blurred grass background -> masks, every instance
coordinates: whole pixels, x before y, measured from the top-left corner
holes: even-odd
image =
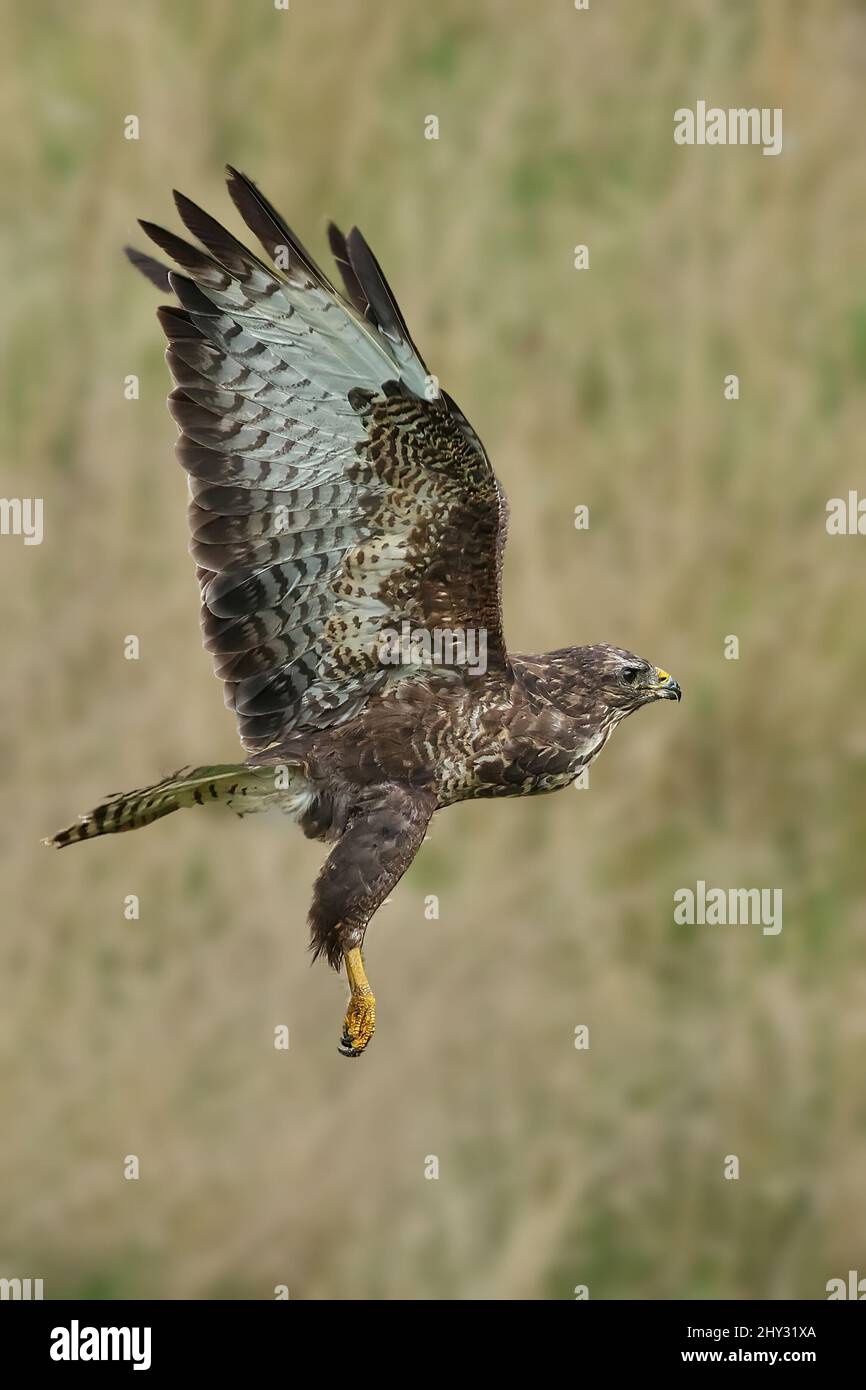
[[[7,5],[0,138],[6,192],[1,494],[45,497],[44,545],[2,538],[2,932],[0,936],[0,1275],[44,1277],[46,1296],[270,1298],[281,1283],[297,1298],[569,1298],[584,1283],[593,1298],[822,1298],[827,1279],[866,1267],[866,988],[864,539],[826,536],[825,501],[864,484],[866,133],[862,116],[866,15],[863,3],[598,3],[578,14],[568,0],[439,0],[436,5],[293,0],[288,14],[258,2]],[[505,583],[507,637],[516,651],[603,639],[637,650],[677,674],[686,699],[631,720],[592,771],[589,791],[451,809],[369,934],[368,964],[379,1001],[379,1033],[367,1058],[349,1066],[335,1052],[345,989],[306,955],[305,909],[322,850],[282,824],[189,815],[55,857],[38,841],[109,790],[144,784],[183,763],[234,760],[239,745],[199,642],[196,594],[153,290],[120,257],[140,215],[174,225],[173,184],[239,230],[220,178],[227,159],[250,173],[319,255],[327,216],[362,227],[386,269],[423,354],[483,437],[513,504]],[[754,927],[674,927],[672,892],[696,881],[784,889],[784,931],[773,939]],[[672,111],[697,102],[784,108],[784,150],[676,148]],[[577,242],[590,245],[590,271],[572,269]],[[140,895],[141,920],[123,919],[125,895]],[[290,1051],[273,1050],[276,1024],[290,1025]],[[722,397],[728,372],[740,374],[741,400]],[[126,374],[141,376],[141,400],[124,400]],[[140,1182],[121,1176],[128,1153],[140,1156]],[[725,1155],[739,1155],[740,1181],[723,1180]],[[576,504],[591,507],[590,530],[573,530]],[[123,659],[128,633],[141,638],[141,661]],[[590,1050],[574,1051],[575,1025],[590,1026]],[[426,115],[440,117],[439,142],[422,138]],[[740,637],[740,661],[723,659],[726,635]],[[140,141],[122,138],[129,113],[140,116]],[[423,918],[429,893],[440,895],[440,920]],[[425,1155],[439,1157],[439,1181],[424,1180]]]

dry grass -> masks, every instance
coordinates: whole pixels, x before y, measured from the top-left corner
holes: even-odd
[[[279,1282],[303,1298],[567,1298],[580,1282],[596,1297],[822,1297],[826,1279],[864,1265],[864,879],[863,540],[826,537],[824,502],[862,483],[866,318],[863,74],[866,16],[860,4],[611,4],[577,15],[568,4],[293,0],[288,15],[224,0],[184,4],[13,6],[0,105],[0,148],[17,210],[5,237],[3,494],[44,496],[47,532],[41,549],[2,538],[4,804],[0,986],[0,1275],[44,1276],[49,1296],[266,1297]],[[370,934],[369,965],[380,1003],[380,1032],[367,1059],[350,1067],[335,1053],[343,987],[306,958],[304,915],[321,849],[278,827],[183,816],[142,833],[49,857],[38,839],[107,790],[150,780],[181,763],[234,758],[235,734],[198,643],[196,602],[153,297],[118,256],[139,215],[168,220],[172,183],[228,218],[219,172],[227,159],[250,171],[318,252],[325,215],[361,224],[387,269],[425,355],[483,436],[513,503],[506,585],[508,635],[516,650],[606,638],[675,670],[687,698],[630,722],[604,754],[588,792],[450,811]],[[701,97],[718,104],[784,107],[785,153],[674,148],[672,111]],[[673,927],[672,892],[694,881],[783,887],[784,932]],[[591,272],[571,269],[575,242],[591,244]],[[740,373],[740,403],[723,401],[722,377]],[[123,401],[122,378],[141,374],[141,401]],[[288,1054],[270,1045],[276,1023],[292,1027]],[[140,143],[120,136],[128,112],[141,116]],[[124,634],[141,637],[140,662],[122,659]],[[141,1181],[122,1180],[125,1154],[141,1157]],[[573,1050],[575,1024],[590,1024],[590,1052]],[[588,533],[571,526],[577,502],[592,507]],[[740,662],[722,659],[725,634],[740,636]],[[424,921],[425,894],[440,894],[441,920]],[[439,143],[421,138],[426,114],[440,116]],[[141,895],[141,921],[122,918],[128,893]],[[721,1177],[729,1153],[740,1155],[740,1182]],[[423,1179],[426,1154],[440,1157],[440,1181]]]

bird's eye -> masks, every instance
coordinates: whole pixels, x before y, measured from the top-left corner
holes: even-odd
[[[640,673],[639,668],[631,667],[623,669],[622,678],[623,682],[629,685],[633,685],[637,679]]]

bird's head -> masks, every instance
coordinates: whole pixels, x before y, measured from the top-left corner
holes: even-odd
[[[577,668],[578,684],[604,704],[613,718],[619,719],[645,705],[660,700],[681,700],[682,694],[679,683],[665,670],[626,650],[600,644],[572,649]]]
[[[678,682],[666,671],[630,652],[603,644],[563,648],[546,654],[543,658],[529,659],[523,674],[524,683],[572,717],[586,724],[588,729],[615,724],[644,705],[660,700],[680,700],[682,692]]]

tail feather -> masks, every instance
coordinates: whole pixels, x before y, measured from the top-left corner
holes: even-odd
[[[150,787],[111,796],[71,826],[44,840],[44,844],[59,848],[101,835],[137,829],[184,807],[218,803],[241,816],[247,813],[277,808],[297,814],[302,811],[308,798],[304,791],[303,773],[299,767],[284,765],[255,767],[239,764],[182,769]]]

